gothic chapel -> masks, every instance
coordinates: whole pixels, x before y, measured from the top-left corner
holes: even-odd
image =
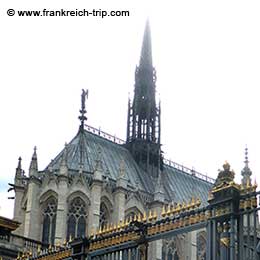
[[[147,22],[144,34],[139,64],[135,72],[134,97],[128,104],[127,134],[125,142],[85,124],[86,118],[85,99],[89,92],[83,91],[82,95],[81,114],[79,118],[81,123],[78,131],[74,137],[44,170],[39,170],[37,163],[37,152],[35,147],[29,169],[29,173],[27,177],[22,169],[20,157],[14,181],[15,193],[14,220],[22,223],[15,232],[17,235],[40,241],[45,244],[55,244],[73,238],[90,235],[94,231],[109,223],[117,223],[122,220],[153,209],[160,215],[163,205],[171,205],[200,198],[202,205],[207,205],[208,192],[214,182],[214,180],[188,168],[163,158],[161,148],[161,127],[160,123],[161,111],[160,105],[156,101],[156,72],[153,66],[150,28]],[[153,242],[149,245],[149,259],[204,259],[205,249],[205,229],[166,239]]]

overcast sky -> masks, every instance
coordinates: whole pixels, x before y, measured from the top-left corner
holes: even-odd
[[[0,142],[0,215],[12,217],[12,202],[5,199],[14,194],[7,194],[7,182],[13,182],[18,156],[22,157],[22,165],[27,174],[34,146],[37,146],[39,168],[43,169],[57,154],[76,134],[79,126],[79,113],[81,89],[89,89],[89,98],[86,105],[88,113],[88,124],[125,139],[128,95],[133,93],[135,67],[139,61],[143,33],[146,19],[149,17],[152,35],[153,60],[157,73],[157,92],[162,104],[162,140],[165,157],[215,178],[218,170],[226,159],[235,171],[239,182],[244,159],[244,148],[248,144],[250,165],[255,177],[260,172],[260,129],[259,118],[260,104],[259,100],[260,72],[260,1],[230,1],[188,0],[163,2],[157,1],[126,1],[104,3],[97,1],[1,1],[0,82],[1,89],[0,102],[1,129]],[[10,17],[5,13],[10,7],[16,10],[58,10],[62,8],[68,10],[82,9],[129,10],[130,17],[36,17]]]

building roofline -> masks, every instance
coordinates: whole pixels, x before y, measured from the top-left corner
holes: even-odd
[[[203,174],[190,168],[172,161],[164,158],[163,161],[164,164],[168,166],[176,169],[184,173],[197,178],[210,184],[214,184],[215,183],[215,179],[205,174]],[[93,126],[87,125],[85,123],[85,130],[100,137],[112,142],[116,144],[122,145],[126,143],[124,140],[105,132],[100,129],[92,127]]]

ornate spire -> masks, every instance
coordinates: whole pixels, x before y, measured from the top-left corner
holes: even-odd
[[[88,90],[86,90],[82,89],[81,100],[81,109],[79,110],[80,114],[79,118],[81,123],[80,128],[80,130],[83,130],[84,128],[84,123],[87,119],[87,117],[85,115],[87,111],[86,112],[85,105],[86,96],[88,99]]]
[[[155,97],[156,81],[156,72],[153,66],[152,58],[151,37],[149,22],[147,21],[144,33],[141,53],[139,66],[136,68],[135,75],[135,85],[133,102],[129,102],[128,107],[127,134],[127,141],[126,146],[130,151],[139,165],[146,171],[151,173],[151,175],[157,176],[158,174],[156,169],[158,166],[158,158],[160,154],[160,106],[157,106]]]
[[[18,159],[18,165],[16,169],[15,180],[15,185],[19,185],[18,186],[22,185],[22,178],[24,175],[24,171],[22,170],[21,161],[22,160],[20,156]]]
[[[152,54],[151,37],[151,31],[150,29],[149,20],[147,20],[144,33],[142,47],[140,60],[139,64],[140,68],[142,66],[148,67],[146,66],[153,66],[152,59]]]
[[[37,155],[36,151],[37,149],[35,145],[34,150],[31,162],[30,164],[29,173],[30,177],[32,175],[37,175],[38,171],[38,168]]]
[[[251,185],[251,178],[252,172],[249,167],[248,153],[248,149],[246,145],[245,152],[245,162],[244,160],[245,165],[241,172],[242,178],[242,184],[245,188],[248,185],[252,186]]]

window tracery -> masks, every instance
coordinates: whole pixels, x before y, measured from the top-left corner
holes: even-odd
[[[42,213],[43,219],[42,238],[42,242],[45,244],[54,244],[55,235],[56,221],[57,205],[57,201],[54,197],[50,197],[46,202]]]
[[[86,226],[87,214],[87,210],[86,203],[79,197],[74,198],[69,205],[68,213],[67,230],[67,239],[71,238],[70,237],[74,238],[84,236],[86,235]]]
[[[104,202],[101,202],[100,207],[100,217],[99,224],[102,229],[109,223],[109,218],[110,218],[108,209]]]
[[[166,239],[163,241],[162,256],[162,260],[179,260],[180,258],[178,254],[176,246],[176,242],[175,239]]]

